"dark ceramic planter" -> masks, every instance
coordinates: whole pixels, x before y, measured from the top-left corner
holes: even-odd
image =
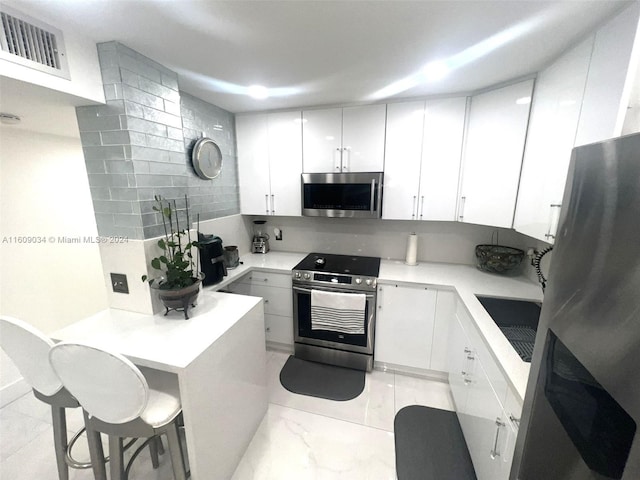
[[[158,296],[162,302],[166,309],[165,316],[172,310],[183,311],[185,320],[189,318],[188,313],[189,307],[195,307],[195,301],[198,295],[202,281],[202,277],[200,274],[195,280],[194,284],[177,290],[166,290],[161,288],[161,285],[154,288],[158,291]]]

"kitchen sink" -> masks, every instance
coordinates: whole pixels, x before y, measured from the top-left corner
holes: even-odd
[[[536,333],[541,309],[541,305],[538,302],[514,300],[475,295],[519,355],[524,362],[531,362]]]

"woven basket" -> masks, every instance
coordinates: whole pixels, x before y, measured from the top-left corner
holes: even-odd
[[[483,271],[495,273],[504,273],[514,269],[520,265],[524,257],[524,251],[516,248],[506,246],[485,244],[476,246],[475,251],[477,262],[477,267]]]

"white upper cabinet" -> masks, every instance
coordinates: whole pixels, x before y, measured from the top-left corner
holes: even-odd
[[[420,208],[417,217],[422,220],[455,221],[464,130],[466,106],[466,97],[426,101],[422,158],[422,166],[420,176]]]
[[[301,111],[268,114],[244,115],[236,117],[236,133],[237,137],[241,210],[242,214],[297,216],[301,215],[300,178],[302,170],[302,144]]]
[[[638,33],[640,10],[640,2],[634,3],[596,31],[589,69],[575,143],[576,146],[597,142],[621,135],[635,77],[635,65],[640,55],[640,39]]]
[[[636,31],[640,12],[640,4],[636,3],[615,17],[583,42],[563,55],[551,65],[540,73],[537,80],[520,183],[514,226],[517,231],[541,240],[553,243],[556,234],[572,147],[603,140],[620,135],[635,77],[634,60],[631,55],[634,44],[639,42]],[[640,48],[636,48],[636,54],[640,56]]]
[[[458,221],[509,228],[512,227],[516,198],[525,142],[533,84],[533,80],[527,80],[519,83],[480,94],[472,97],[468,125],[463,168],[463,177],[458,210]]]
[[[517,231],[548,242],[552,241],[557,226],[571,152],[574,145],[592,48],[592,37],[574,48],[542,72],[537,79],[521,176],[514,226]]]
[[[391,104],[387,105],[387,127],[386,138],[383,219],[447,220],[452,222],[455,218],[466,104],[466,97]]]
[[[424,126],[424,101],[391,104],[387,105],[387,118],[384,177],[383,219],[415,219],[418,208],[418,204],[420,185],[420,172],[422,157],[422,146]]]
[[[360,172],[382,171],[384,164],[385,123],[386,105],[370,105],[366,106],[303,111],[303,167],[305,173]]]

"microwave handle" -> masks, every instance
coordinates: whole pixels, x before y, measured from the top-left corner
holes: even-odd
[[[377,180],[373,179],[371,181],[371,186],[370,211],[373,215],[375,209],[374,208],[375,195],[376,181]]]

